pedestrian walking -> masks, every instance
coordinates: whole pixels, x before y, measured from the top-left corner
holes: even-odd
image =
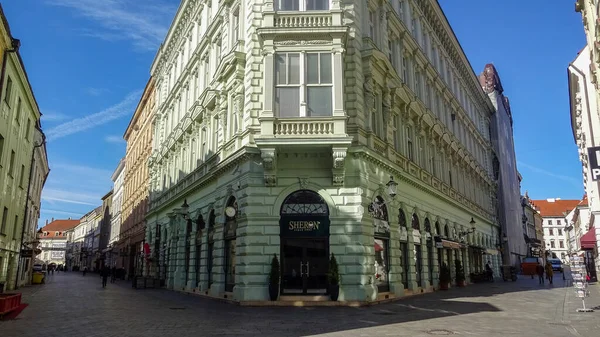
[[[101,273],[102,281],[102,287],[105,288],[107,283],[108,275],[109,277],[110,269],[107,267],[109,266],[104,266],[101,270],[100,275]]]
[[[116,266],[113,266],[111,270],[111,283],[115,283],[116,277]]]
[[[543,284],[545,283],[544,278],[544,268],[539,261],[536,267],[536,272],[539,278],[539,284]]]
[[[84,266],[83,269],[83,273],[82,273],[84,277],[86,275],[87,271],[87,266]]]
[[[550,284],[553,284],[553,273],[552,264],[549,262],[551,261],[546,261],[545,272],[546,270],[546,276],[549,281]]]

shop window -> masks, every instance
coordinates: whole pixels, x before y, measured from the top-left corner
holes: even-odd
[[[409,265],[409,261],[408,244],[405,242],[400,242],[401,257],[402,273],[402,282],[404,286],[404,289],[408,289],[408,281]]]
[[[381,238],[374,238],[375,254],[375,284],[378,288],[378,292],[389,291],[389,240]]]

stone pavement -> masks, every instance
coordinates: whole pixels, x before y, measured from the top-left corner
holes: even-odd
[[[582,305],[572,288],[565,288],[562,280],[556,279],[554,286],[538,286],[537,281],[525,277],[515,282],[500,282],[476,285],[412,297],[381,305],[360,308],[338,307],[299,308],[295,307],[244,307],[171,291],[151,289],[135,290],[127,283],[110,284],[102,290],[100,277],[92,273],[84,277],[79,273],[62,273],[51,275],[45,285],[22,288],[23,301],[30,304],[16,320],[0,322],[0,337],[74,336],[81,337],[135,337],[172,336],[176,337],[235,336],[402,336],[463,335],[492,337],[499,336],[527,336],[562,337],[571,336],[596,337],[600,328],[600,286],[592,286],[592,296],[587,302],[588,306],[598,306],[598,311],[591,313],[578,313],[574,311]]]

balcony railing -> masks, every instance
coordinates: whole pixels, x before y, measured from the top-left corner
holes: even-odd
[[[332,26],[332,14],[328,12],[328,13],[300,12],[295,12],[291,13],[275,13],[273,25],[276,28],[307,28],[330,27]]]
[[[274,122],[274,135],[279,136],[297,136],[301,137],[306,136],[323,136],[334,135],[334,121],[330,120],[307,120],[305,117],[300,119],[279,119]]]

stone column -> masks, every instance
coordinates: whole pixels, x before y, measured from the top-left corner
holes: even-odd
[[[195,223],[187,241],[187,244],[190,245],[190,256],[188,278],[186,285],[187,290],[192,290],[196,288],[198,284],[195,284],[196,276],[196,234],[197,236],[196,228]]]
[[[210,296],[221,296],[225,289],[225,262],[224,245],[223,234],[224,228],[222,215],[218,215],[216,219],[216,227],[214,233],[213,263],[212,270],[212,283],[209,292]],[[217,211],[215,211],[216,215]]]
[[[429,279],[429,263],[428,258],[427,243],[427,239],[426,235],[423,235],[422,237],[420,249],[421,249],[422,267],[422,271],[421,276],[422,282],[421,287],[422,289],[426,289],[430,286]]]
[[[435,242],[432,242],[433,260],[433,284],[430,285],[434,287],[435,288],[437,288],[439,284],[439,277],[440,267],[438,263],[438,250],[435,245]],[[432,239],[433,241],[433,236]]]
[[[408,232],[408,272],[409,272],[408,277],[408,287],[411,291],[415,291],[418,287],[417,283],[416,274],[417,274],[415,261],[416,257],[415,250],[415,239],[413,233],[413,229],[409,223]]]

